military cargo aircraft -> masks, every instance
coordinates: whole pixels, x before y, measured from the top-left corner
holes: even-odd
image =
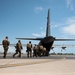
[[[17,38],[15,39],[26,40],[39,40],[40,41],[38,45],[43,45],[46,49],[47,51],[46,56],[48,56],[54,42],[55,41],[75,41],[75,39],[57,39],[54,37],[50,35],[50,9],[48,9],[47,24],[46,32],[46,36],[43,38]]]

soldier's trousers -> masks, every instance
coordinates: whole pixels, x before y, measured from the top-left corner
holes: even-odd
[[[43,56],[47,55],[46,54],[46,51],[43,51]]]
[[[21,50],[16,50],[16,53],[12,56],[15,57],[15,55],[19,53],[19,56],[17,57],[21,57]]]
[[[3,58],[6,58],[7,53],[8,49],[4,49],[4,54]]]
[[[38,52],[34,50],[33,53],[33,57],[36,56],[37,58],[38,54],[37,56]]]
[[[38,54],[41,58],[42,54],[42,49],[39,49],[38,53],[40,54]]]
[[[31,48],[27,48],[27,57],[32,57],[32,52]]]

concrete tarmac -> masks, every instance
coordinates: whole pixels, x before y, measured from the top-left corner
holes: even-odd
[[[19,57],[14,58],[13,59],[11,54],[8,54],[6,59],[3,59],[1,55],[0,56],[0,75],[75,75],[75,55],[52,55],[48,57],[39,57],[35,58],[37,57],[28,58],[24,55],[22,55],[22,58],[17,58]]]

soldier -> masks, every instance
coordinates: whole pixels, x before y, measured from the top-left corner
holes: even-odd
[[[6,36],[4,40],[3,39],[2,43],[4,50],[4,54],[3,58],[6,58],[7,52],[9,47],[8,47],[10,43],[8,40],[8,36]]]
[[[32,46],[31,41],[29,41],[29,43],[27,45],[27,57],[32,57],[32,48],[31,50]]]
[[[43,51],[43,46],[41,44],[39,47],[39,55],[41,58]]]
[[[43,56],[47,55],[46,54],[46,48],[44,46],[43,51]]]
[[[38,47],[35,43],[35,45],[33,49],[33,57],[36,56],[37,58],[38,51]]]
[[[13,56],[14,59],[15,55],[19,53],[18,57],[22,58],[21,57],[21,51],[23,48],[20,40],[18,40],[18,42],[15,47],[16,48],[16,52]]]

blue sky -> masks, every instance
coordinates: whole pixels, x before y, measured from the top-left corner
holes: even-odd
[[[51,35],[57,38],[75,38],[75,3],[74,5],[75,1],[75,0],[0,0],[0,43],[2,43],[2,40],[6,37],[4,36],[8,36],[10,41],[10,43],[14,43],[14,44],[18,41],[14,38],[21,37],[44,37],[45,35],[46,26],[47,22],[47,14],[49,7],[50,9],[50,19],[51,31]],[[75,42],[54,42],[54,44],[75,44]],[[75,54],[75,48],[67,48],[66,51],[62,51],[65,52],[74,52]],[[61,48],[57,48],[59,49],[54,49],[56,53],[57,52],[61,52]],[[22,40],[23,41],[21,42],[26,44],[29,40],[26,41]],[[40,41],[32,41],[32,43],[37,43]],[[12,50],[11,48],[10,52]]]

